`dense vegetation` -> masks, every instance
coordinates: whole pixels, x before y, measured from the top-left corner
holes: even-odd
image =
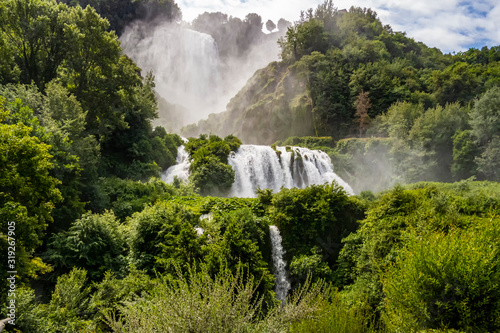
[[[364,140],[339,141],[335,147],[338,170],[359,192],[366,189],[378,191],[399,182],[412,182],[424,180],[446,181],[457,180],[475,176],[479,179],[498,180],[498,156],[500,79],[500,51],[498,47],[474,49],[452,55],[442,53],[393,30],[378,19],[376,13],[369,9],[352,8],[348,10],[337,10],[331,1],[326,1],[316,9],[305,12],[280,41],[282,61],[271,64],[257,73],[228,105],[226,112],[214,115],[184,129],[185,134],[195,135],[199,132],[213,132],[223,136],[232,133],[248,143],[268,144],[295,136],[330,136],[335,141],[358,137]],[[374,169],[381,173],[379,184],[373,184],[364,176]]]
[[[102,17],[107,19],[110,25],[109,29],[116,32],[117,35],[120,36],[128,24],[136,20],[144,20],[151,21],[160,20],[177,21],[181,19],[182,14],[177,4],[172,0],[84,0],[57,0],[60,2],[73,6],[80,6],[84,8],[91,5]]]
[[[499,176],[500,96],[497,49],[472,50],[453,56],[430,49],[381,24],[372,11],[353,8],[339,13],[329,1],[303,16],[282,41],[283,61],[261,70],[232,102],[234,107],[252,104],[251,111],[233,116],[264,126],[262,132],[255,132],[263,141],[282,139],[281,144],[322,148],[330,154],[338,169],[357,189],[358,196],[350,196],[335,183],[279,191],[259,190],[255,199],[207,196],[226,194],[235,178],[227,157],[242,144],[236,136],[201,135],[184,143],[192,161],[189,181],[167,184],[156,177],[174,163],[181,137],[151,126],[157,107],[152,74],[142,78],[136,65],[122,53],[115,32],[131,20],[145,2],[126,2],[137,8],[113,11],[120,2],[96,1],[97,9],[110,20],[103,19],[94,8],[45,0],[3,0],[0,4],[0,247],[1,254],[0,315],[6,318],[15,300],[16,326],[7,325],[6,332],[437,332],[494,332],[500,330],[500,193]],[[275,299],[270,225],[280,228],[292,290],[285,304]],[[179,16],[172,1],[148,1],[168,11],[167,20]],[[364,187],[353,179],[363,173],[375,175],[378,182]],[[375,194],[364,189],[382,189],[398,181],[406,183]],[[15,291],[7,279],[15,267]],[[346,135],[366,136],[372,133],[374,137],[344,139]],[[317,137],[292,137],[298,133]],[[368,164],[386,160],[387,164]]]
[[[235,172],[228,163],[228,158],[231,151],[235,152],[242,143],[239,139],[231,135],[227,136],[224,140],[215,135],[210,135],[207,139],[206,135],[201,135],[198,139],[194,138],[190,138],[186,145],[186,149],[190,156],[191,164],[189,181],[194,187],[199,189],[200,194],[205,195],[213,195],[226,196],[234,181],[235,177]]]

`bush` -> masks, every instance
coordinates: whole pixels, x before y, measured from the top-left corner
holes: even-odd
[[[354,304],[349,304],[337,290],[332,290],[329,295],[329,301],[323,303],[318,311],[311,317],[293,324],[290,330],[291,333],[328,333],[332,332],[339,333],[358,333],[379,332],[374,325],[373,313],[367,304],[361,301]]]
[[[205,157],[205,158],[194,161],[191,166],[191,171],[190,180],[193,184],[195,188],[200,188],[200,195],[220,195],[224,196],[231,187],[235,178],[235,173],[232,167],[219,161],[216,157]]]
[[[89,276],[94,280],[99,280],[103,277],[105,272],[109,270],[119,274],[123,274],[123,270],[126,265],[126,245],[123,227],[119,223],[112,212],[107,212],[102,215],[96,214],[86,214],[80,219],[74,222],[68,231],[56,234],[51,238],[46,256],[53,264],[59,273],[66,271],[73,267],[85,268],[88,272]]]
[[[309,255],[312,248],[317,247],[321,250],[325,260],[331,265],[335,263],[341,247],[341,239],[357,228],[357,220],[363,217],[363,212],[357,200],[348,196],[340,185],[334,183],[330,185],[312,186],[302,189],[284,189],[273,195],[270,211],[270,219],[279,227],[283,240],[283,245],[287,252],[289,263],[292,256]]]
[[[231,187],[234,181],[235,173],[231,166],[228,165],[228,157],[231,151],[236,151],[241,144],[239,139],[231,135],[227,137],[223,140],[217,136],[211,134],[207,140],[206,135],[202,135],[197,139],[191,137],[186,145],[186,149],[190,156],[192,162],[190,168],[190,180],[193,184],[195,188],[199,188],[202,195],[215,195],[224,196]]]
[[[382,280],[386,296],[385,318],[386,325],[390,328],[407,331],[429,329],[456,329],[471,332],[497,331],[500,327],[500,261],[500,219],[496,218],[487,222],[483,222],[464,230],[453,230],[447,234],[440,232],[431,233],[421,236],[413,232],[409,232],[407,245],[402,249],[394,265],[390,265]]]
[[[206,270],[197,271],[190,269],[187,278],[179,272],[176,279],[164,279],[154,291],[151,299],[140,303],[124,305],[120,309],[123,315],[122,319],[113,318],[112,314],[108,312],[107,319],[110,326],[117,332],[137,332],[141,333],[152,332],[220,332],[248,332],[261,306],[261,299],[254,299],[254,283],[252,278],[244,279],[241,271],[234,274],[228,269],[224,269],[213,278]]]
[[[157,202],[157,203],[144,209],[142,212],[134,214],[128,221],[130,232],[130,237],[129,242],[131,263],[141,270],[144,270],[151,274],[156,270],[162,271],[170,270],[172,263],[182,267],[192,261],[202,259],[202,246],[205,241],[205,237],[198,237],[194,228],[197,224],[199,220],[199,215],[186,206],[167,202]]]

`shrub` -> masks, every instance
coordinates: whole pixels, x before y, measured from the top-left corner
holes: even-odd
[[[382,280],[387,297],[385,303],[385,322],[389,328],[407,331],[429,329],[456,329],[471,332],[497,331],[500,327],[500,261],[500,219],[496,218],[486,222],[481,222],[465,230],[456,229],[446,234],[442,232],[430,233],[420,236],[414,232],[409,232],[407,245],[401,250],[398,258],[394,264],[389,266]]]
[[[92,279],[97,280],[101,279],[106,271],[110,270],[119,274],[123,272],[123,269],[126,265],[126,245],[123,227],[119,223],[112,212],[107,212],[101,215],[97,214],[86,214],[80,219],[74,222],[68,231],[59,233],[53,236],[50,241],[49,248],[46,255],[58,270],[58,272],[68,270],[73,267],[85,268]]]
[[[117,319],[108,311],[107,316],[108,323],[116,332],[136,332],[140,333],[155,332],[201,332],[247,332],[259,311],[262,301],[258,298],[254,300],[254,283],[252,278],[243,279],[241,271],[234,274],[228,269],[224,269],[213,278],[206,270],[197,271],[190,269],[187,277],[179,272],[176,279],[163,279],[160,285],[154,290],[152,298],[147,301],[122,306],[120,310],[123,315],[122,319]]]

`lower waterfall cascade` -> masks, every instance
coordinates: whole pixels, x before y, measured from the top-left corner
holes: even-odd
[[[275,150],[269,146],[251,145],[241,145],[237,151],[230,154],[228,162],[235,172],[235,179],[228,196],[241,197],[256,197],[256,189],[270,189],[276,192],[283,188],[304,188],[311,185],[321,185],[335,180],[350,196],[354,194],[352,188],[335,173],[330,157],[325,152],[299,147],[279,147]],[[187,182],[189,175],[189,156],[184,146],[178,148],[177,164],[169,168],[161,176],[165,182],[172,183],[175,177]]]
[[[270,227],[270,235],[272,247],[272,257],[275,279],[275,291],[277,299],[281,301],[283,305],[285,304],[288,293],[291,287],[291,285],[287,278],[286,269],[286,263],[283,257],[285,252],[282,246],[282,239],[279,230],[276,226],[272,225]]]

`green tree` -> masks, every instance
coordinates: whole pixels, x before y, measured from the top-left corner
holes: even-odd
[[[49,261],[53,264],[59,274],[74,267],[82,268],[86,270],[93,281],[103,279],[105,272],[111,271],[121,275],[126,265],[126,247],[124,229],[119,223],[112,212],[107,212],[101,215],[88,213],[83,216],[72,224],[68,231],[63,232],[53,235],[49,242],[49,248],[45,255]]]
[[[331,267],[335,265],[341,246],[341,239],[357,228],[356,220],[362,217],[362,212],[356,200],[349,198],[341,186],[335,183],[329,185],[311,186],[304,189],[284,189],[273,195],[270,211],[270,218],[278,227],[283,239],[283,246],[286,250],[289,259],[303,255],[311,255],[311,249],[318,247],[324,255],[322,259]]]
[[[17,270],[21,282],[28,277],[35,277],[37,272],[45,269],[43,263],[37,258],[33,257],[35,250],[41,245],[47,225],[53,221],[51,214],[55,204],[61,200],[61,193],[57,188],[58,180],[49,175],[53,166],[52,157],[49,153],[50,146],[40,142],[38,138],[33,135],[33,129],[20,123],[11,125],[4,123],[8,120],[9,112],[3,108],[3,100],[0,101],[0,239],[3,256],[7,255],[7,247],[12,245],[8,240],[8,230],[12,231],[11,235],[16,241],[16,258],[15,267],[7,267],[7,258],[3,257],[2,280],[6,281],[6,271]],[[2,285],[2,295],[6,296],[4,281]]]
[[[58,68],[65,58],[67,51],[68,41],[65,35],[65,26],[68,22],[64,14],[68,9],[66,5],[46,0],[6,0],[0,8],[0,30],[4,40],[8,45],[6,50],[12,50],[15,62],[20,71],[19,78],[22,83],[29,84],[33,81],[42,91],[45,84],[56,77]]]
[[[164,202],[157,202],[157,203],[144,209],[142,212],[134,214],[127,222],[130,229],[130,236],[129,242],[131,263],[139,269],[144,270],[151,274],[155,270],[171,273],[175,272],[175,265],[182,267],[202,258],[202,246],[206,240],[205,237],[198,238],[194,229],[198,222],[199,214],[196,214],[193,210],[181,205]]]
[[[453,138],[453,163],[451,169],[452,175],[457,179],[466,179],[476,174],[477,172],[477,165],[474,158],[480,153],[479,148],[472,134],[471,130],[465,130],[463,131],[457,131]]]
[[[500,136],[495,135],[491,140],[486,146],[484,150],[481,155],[476,157],[474,161],[477,163],[477,170],[486,177],[486,179],[494,181],[500,181]]]
[[[191,138],[186,145],[186,149],[189,153],[192,161],[190,168],[190,180],[196,188],[199,188],[202,195],[225,195],[232,185],[234,181],[235,173],[231,166],[227,164],[229,153],[238,149],[241,144],[239,139],[231,135],[227,136],[224,140],[214,135],[210,135],[207,140],[206,136],[201,135],[199,139]]]
[[[222,223],[220,230],[221,235],[217,242],[208,245],[206,249],[207,253],[204,260],[210,273],[214,275],[226,268],[237,274],[240,270],[244,276],[249,278],[253,276],[256,289],[260,295],[264,296],[266,300],[272,300],[271,291],[274,285],[274,277],[271,272],[268,264],[264,259],[259,243],[263,245],[263,239],[264,234],[262,229],[263,225],[257,226],[261,221],[257,220],[247,208],[226,213],[220,220],[216,218],[216,222]]]
[[[496,135],[500,135],[500,87],[493,87],[486,92],[483,96],[476,101],[470,113],[470,123],[473,135],[478,139],[479,143],[483,145],[487,143]]]
[[[480,92],[481,84],[482,83],[478,74],[482,71],[476,66],[466,64],[468,63],[458,62],[441,71],[434,71],[432,74],[431,86],[437,101],[442,105],[449,103],[458,102],[464,105],[473,99]]]

